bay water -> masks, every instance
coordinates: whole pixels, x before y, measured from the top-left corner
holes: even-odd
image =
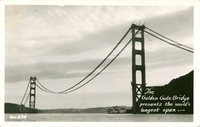
[[[187,115],[189,114],[93,114],[89,113],[91,114],[5,114],[5,121],[8,122],[14,122],[18,121],[19,122],[193,122],[193,115],[191,114]]]

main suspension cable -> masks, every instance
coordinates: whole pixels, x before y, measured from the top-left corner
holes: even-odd
[[[24,107],[29,97],[30,93],[29,91],[29,93],[24,104]]]
[[[65,92],[65,94],[70,93],[74,91],[79,89],[87,84],[95,78],[109,66],[121,53],[128,45],[132,40],[131,38],[128,42],[121,50],[108,64],[100,71],[94,76],[92,78],[82,85],[70,91]],[[134,34],[136,35],[139,31],[139,30]]]
[[[171,41],[179,45],[190,49],[192,50],[194,49],[190,47],[177,42],[178,41],[175,41],[164,36],[158,33],[147,27],[144,28],[146,28],[152,32],[157,34],[162,37]]]
[[[25,91],[25,93],[21,101],[20,106],[23,102],[24,98],[26,95],[28,88],[30,84],[30,79],[27,86],[27,87]]]
[[[112,50],[104,59],[97,67],[84,78],[76,84],[73,86],[67,89],[60,92],[58,93],[62,93],[71,89],[75,87],[85,80],[86,79],[92,74],[95,72],[93,71],[96,71],[108,58],[114,51],[119,45],[123,40],[129,32],[131,29],[130,27],[127,32],[125,34],[120,40],[117,44]]]
[[[193,51],[179,46],[171,43],[157,36],[150,33],[145,30],[144,29],[145,32],[153,36],[153,37],[157,37],[156,38],[165,42],[176,47],[184,50],[189,52],[193,53]]]
[[[92,71],[84,78],[83,79],[73,86],[65,90],[59,92],[55,92],[50,90],[45,87],[37,80],[40,85],[46,90],[51,93],[57,93],[55,94],[59,93],[57,94],[65,92],[77,86],[90,76],[92,74],[103,64],[114,51],[124,39],[130,31],[131,29],[130,27],[125,34],[120,40],[117,44],[111,51],[103,60],[99,65],[96,65],[98,66],[94,69],[92,70],[94,71]]]
[[[59,94],[59,92],[55,92],[48,89],[42,85],[36,77],[36,80],[39,83],[39,85],[36,84],[43,91],[49,93]],[[39,86],[39,85],[41,85]],[[40,87],[40,86],[42,86]],[[41,88],[41,87],[43,87]]]
[[[74,91],[79,89],[84,86],[95,78],[104,70],[116,59],[119,55],[127,46],[131,41],[132,39],[129,40],[129,41],[124,47],[112,60],[99,72],[89,80],[87,82],[80,86],[70,91],[64,92],[66,94]]]

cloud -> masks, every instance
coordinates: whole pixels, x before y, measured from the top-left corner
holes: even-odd
[[[135,20],[139,20],[143,18],[147,18],[147,16],[153,16],[160,15],[168,13],[175,12],[182,9],[189,8],[187,7],[170,7],[170,11],[168,7],[145,7],[123,6],[66,6],[62,7],[56,6],[6,6],[6,30],[10,31],[13,34],[11,38],[24,39],[36,38],[41,39],[41,38],[45,39],[58,37],[61,38],[81,38],[85,34],[97,31],[102,28],[105,28],[110,26],[114,26],[118,24],[122,24],[124,22],[132,22]],[[14,29],[10,30],[10,26],[13,26]],[[16,22],[11,22],[14,20]],[[16,25],[11,25],[14,23]]]
[[[152,29],[157,32],[164,35],[165,36],[172,39],[176,40],[176,41],[186,45],[193,46],[193,24],[194,20],[193,15],[193,8],[188,8],[188,9],[171,14],[160,15],[160,16],[150,18],[145,20],[145,25],[151,29]],[[186,41],[184,40],[188,38],[192,40],[188,41]],[[151,20],[154,19],[156,20]]]
[[[83,33],[84,36],[80,38],[71,40],[68,38],[60,35],[59,33],[54,36],[50,36],[46,39],[37,35],[39,37],[34,37],[27,39],[23,39],[14,41],[9,39],[6,42],[6,82],[12,82],[14,81],[27,80],[21,77],[28,75],[36,74],[46,79],[55,78],[63,78],[67,77],[69,78],[83,76],[96,66],[110,51],[120,39],[130,25],[130,22],[125,22],[120,24],[112,26],[108,26],[104,28],[100,28],[94,32],[90,33],[90,32]],[[187,38],[189,37],[192,41],[193,22],[192,9],[187,9],[187,10],[171,14],[159,15],[155,17],[151,18],[144,19],[146,25],[158,32],[170,37],[174,38],[178,40],[191,40]],[[193,61],[191,56],[182,57],[182,51],[179,55],[175,51],[180,51],[151,37],[145,34],[145,45],[147,54],[146,57],[147,66],[151,69],[156,68],[164,68],[167,66],[175,66],[174,62],[184,65],[191,63],[187,61]],[[119,69],[124,66],[130,65],[131,59],[131,50],[130,46],[128,51],[127,48],[122,55],[122,57],[117,59],[110,68],[115,69]],[[60,18],[68,13],[63,10],[56,10],[49,12],[46,18],[51,18],[55,16],[59,13],[58,17]],[[92,17],[85,18],[91,20],[96,20],[94,15],[90,16]],[[94,9],[93,7],[88,7],[86,12],[90,11]],[[109,11],[118,9],[114,7],[108,8]],[[81,11],[75,9],[75,12],[77,15],[82,13],[76,11]],[[182,29],[179,24],[183,24],[186,29]],[[52,19],[51,23],[52,22],[57,22],[60,20]],[[69,71],[76,71],[76,73],[69,74]],[[22,29],[24,34],[28,30]],[[79,17],[73,17],[73,21],[74,20]],[[102,9],[98,8],[97,13]],[[11,33],[7,33],[12,35],[13,30]],[[175,54],[172,57],[171,53]],[[50,27],[54,27],[52,24]],[[193,43],[187,43],[191,45]],[[44,15],[42,13],[41,17]],[[116,54],[117,52],[113,53]]]

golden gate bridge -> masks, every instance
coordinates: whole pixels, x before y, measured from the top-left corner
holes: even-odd
[[[39,81],[35,76],[31,76],[26,89],[23,97],[21,101],[20,106],[25,105],[28,99],[29,99],[29,112],[32,112],[31,113],[35,112],[36,102],[36,87],[37,87],[44,92],[50,93],[53,94],[67,94],[75,91],[86,85],[91,81],[94,79],[104,71],[107,67],[111,65],[111,64],[122,52],[132,41],[132,82],[131,80],[132,88],[132,110],[131,108],[132,113],[138,113],[137,109],[138,109],[137,105],[136,104],[140,98],[144,93],[146,87],[146,83],[145,58],[144,32],[160,40],[161,41],[191,53],[193,53],[193,48],[189,47],[178,42],[168,38],[149,28],[144,25],[140,25],[132,24],[131,26],[120,40],[116,45],[104,59],[87,75],[84,78],[74,85],[62,91],[57,92],[50,90],[43,85]],[[93,76],[92,75],[111,55],[121,43],[127,36],[127,35],[132,32],[132,37],[120,51],[116,54],[114,58],[97,73]],[[140,49],[136,48],[136,44],[138,45],[139,43],[140,47]],[[141,77],[141,79],[136,78],[139,74]],[[140,57],[139,61],[138,63],[136,58]],[[85,83],[82,82],[88,79]],[[27,96],[28,89],[29,87],[29,92]]]

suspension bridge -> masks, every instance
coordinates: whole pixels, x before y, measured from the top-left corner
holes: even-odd
[[[29,110],[30,114],[35,112],[36,104],[36,88],[38,88],[44,92],[46,92],[52,94],[68,94],[77,90],[86,85],[91,81],[93,80],[103,72],[122,52],[132,41],[132,77],[131,81],[132,89],[132,110],[131,108],[132,113],[138,113],[137,108],[138,110],[137,103],[138,101],[144,93],[144,92],[147,87],[146,88],[146,83],[145,56],[145,48],[144,37],[144,33],[146,33],[160,40],[161,41],[186,51],[190,53],[193,53],[193,48],[189,47],[178,42],[168,38],[149,28],[144,25],[140,25],[132,24],[131,26],[124,35],[110,52],[93,70],[81,80],[74,85],[62,91],[56,92],[49,89],[42,84],[35,76],[31,76],[26,89],[23,97],[20,104],[20,109],[19,107],[20,112],[23,112],[23,107],[29,99]],[[113,59],[98,72],[94,75],[92,75],[99,67],[103,65],[104,62],[108,60],[108,59],[116,49],[127,36],[131,32],[132,36],[123,48],[117,53]],[[140,49],[136,48],[136,44],[139,44]],[[138,63],[137,61],[138,56],[140,61]],[[140,76],[141,78],[139,79],[136,77]],[[83,81],[87,81],[84,84]],[[137,81],[140,80],[142,81]]]

